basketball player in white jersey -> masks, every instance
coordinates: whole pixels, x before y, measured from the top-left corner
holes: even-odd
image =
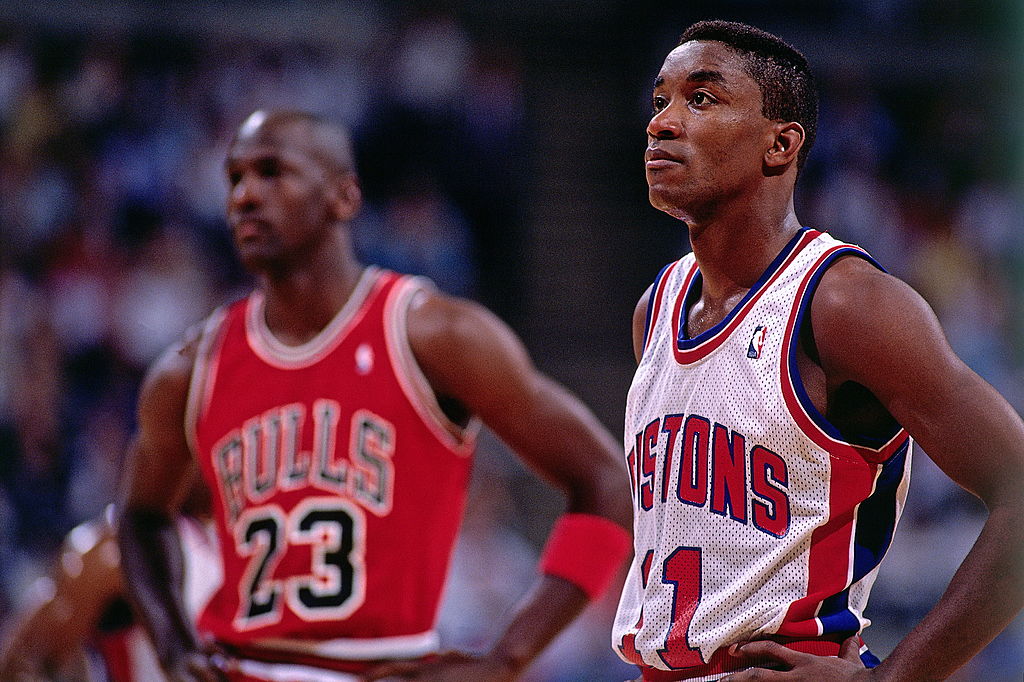
[[[776,37],[742,24],[715,21],[692,25],[667,57],[655,82],[645,161],[651,204],[686,223],[693,252],[664,269],[636,307],[632,329],[638,367],[626,404],[625,445],[633,482],[635,557],[621,597],[612,644],[625,660],[641,665],[642,680],[942,680],[965,664],[1015,617],[1024,601],[1024,425],[1009,404],[953,354],[929,306],[909,286],[884,272],[863,250],[802,226],[793,209],[796,177],[813,141],[818,109],[813,81],[804,57]],[[980,537],[934,608],[879,665],[860,639],[868,595],[907,495],[912,439],[956,482],[983,500],[989,513]]]

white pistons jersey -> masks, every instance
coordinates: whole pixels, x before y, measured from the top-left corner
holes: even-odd
[[[797,365],[798,335],[817,284],[830,263],[851,255],[872,261],[862,249],[805,228],[792,239],[738,305],[717,325],[692,339],[686,336],[687,309],[700,296],[701,276],[692,253],[664,268],[651,291],[643,354],[628,395],[625,422],[625,450],[633,485],[635,556],[621,596],[613,633],[613,645],[623,659],[642,666],[645,679],[716,679],[731,668],[725,649],[735,641],[770,638],[802,651],[834,656],[842,639],[859,632],[870,623],[862,614],[879,564],[889,545],[905,500],[910,470],[910,437],[901,429],[884,443],[851,443],[817,411],[802,386]]]

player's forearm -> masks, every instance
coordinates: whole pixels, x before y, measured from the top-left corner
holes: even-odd
[[[491,657],[506,662],[512,675],[519,676],[526,668],[561,631],[578,616],[589,603],[589,599],[582,589],[568,581],[552,576],[542,576],[520,605],[515,616],[501,637],[491,650]]]
[[[121,516],[118,537],[126,588],[135,610],[154,641],[162,665],[166,667],[186,653],[198,649],[195,632],[186,614],[180,594],[184,571],[181,545],[172,521],[165,515],[150,511],[129,509]]]
[[[619,572],[626,556],[632,548],[630,534],[614,521],[599,515],[573,512],[565,514],[556,521],[541,557],[539,567],[543,575],[534,590],[529,593],[503,636],[492,651],[493,658],[505,662],[512,673],[517,674],[565,627],[592,601],[604,594]]]
[[[543,378],[541,391],[532,415],[524,424],[531,424],[522,442],[513,441],[514,447],[530,461],[539,459],[545,463],[540,467],[544,476],[563,491],[567,498],[567,512],[602,516],[627,529],[632,528],[632,502],[621,446],[577,397],[550,379]],[[558,453],[538,458],[535,452]]]
[[[945,679],[965,664],[1003,629],[1024,608],[1024,524],[1020,523],[1024,509],[1021,505],[1006,505],[992,510],[976,543],[961,565],[940,601],[897,647],[876,671],[878,679],[904,681]]]

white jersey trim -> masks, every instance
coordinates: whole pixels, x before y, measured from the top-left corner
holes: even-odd
[[[435,393],[415,358],[408,339],[408,311],[415,301],[433,288],[429,280],[418,277],[410,277],[392,289],[385,305],[385,334],[388,356],[395,370],[395,375],[409,401],[424,422],[441,443],[460,455],[466,456],[472,453],[481,424],[474,415],[465,428],[449,419],[439,404]]]
[[[436,653],[440,646],[440,638],[437,630],[430,630],[419,634],[363,639],[311,640],[272,638],[258,640],[251,643],[252,647],[290,653],[304,654],[345,661],[360,661],[390,658],[413,659]]]
[[[328,324],[308,342],[294,346],[281,342],[267,326],[265,314],[265,297],[262,291],[254,291],[247,302],[245,314],[246,338],[254,353],[267,364],[280,369],[299,369],[311,366],[331,353],[344,338],[346,333],[364,314],[363,304],[372,292],[379,279],[380,269],[374,266],[367,266],[363,272],[349,298]]]
[[[229,667],[234,669],[250,677],[259,678],[268,682],[359,682],[362,678],[349,674],[301,665],[268,663],[250,660],[239,660],[230,662]]]
[[[217,372],[220,353],[219,344],[222,339],[223,324],[227,316],[227,309],[220,306],[207,319],[203,327],[196,351],[186,401],[184,430],[187,442],[194,456],[198,457],[199,452],[197,428],[200,420],[208,409]]]

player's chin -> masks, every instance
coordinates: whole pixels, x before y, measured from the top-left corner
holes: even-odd
[[[667,212],[671,212],[678,205],[678,188],[670,186],[666,183],[662,182],[653,183],[649,181],[649,201],[654,208]]]
[[[251,272],[257,272],[274,269],[275,264],[281,260],[275,249],[268,248],[266,245],[261,245],[249,243],[236,243],[236,252],[239,260],[245,269]]]

